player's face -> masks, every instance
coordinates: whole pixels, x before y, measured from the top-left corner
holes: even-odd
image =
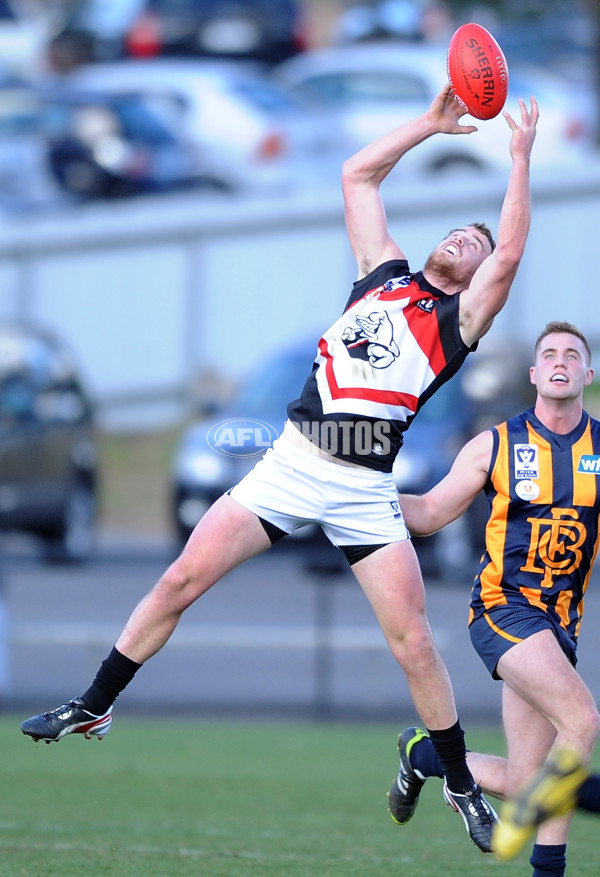
[[[467,286],[470,282],[476,270],[491,253],[491,244],[484,234],[472,226],[453,230],[438,246],[430,255],[425,265],[424,271],[437,274],[441,278],[453,283],[458,283]]]
[[[544,338],[537,353],[535,364],[530,371],[531,380],[541,396],[551,399],[564,400],[579,398],[585,385],[590,383],[593,377],[593,370],[588,366],[585,347],[581,339],[568,333],[551,333]]]

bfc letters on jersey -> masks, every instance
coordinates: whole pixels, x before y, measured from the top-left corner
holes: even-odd
[[[357,454],[355,447],[337,455],[373,468],[389,471],[402,441],[402,435],[423,403],[459,369],[469,351],[460,337],[458,325],[458,296],[449,296],[431,286],[421,274],[410,274],[405,260],[397,260],[383,265],[355,285],[345,311],[321,337],[312,373],[300,398],[288,407],[289,417],[302,429],[302,424],[318,422],[351,424],[368,423],[381,435],[387,436],[387,441],[373,442],[372,453]]]
[[[494,448],[487,491],[490,513],[486,533],[486,551],[473,589],[472,608],[475,616],[496,606],[526,601],[556,615],[559,624],[572,636],[576,637],[581,617],[583,598],[598,546],[600,502],[600,423],[585,413],[579,425],[568,435],[560,436],[547,430],[535,416],[532,409],[494,428]]]

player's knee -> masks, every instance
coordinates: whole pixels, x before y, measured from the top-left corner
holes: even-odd
[[[590,748],[593,748],[600,734],[600,714],[593,704],[590,704],[589,713],[586,724],[590,738]]]
[[[400,630],[396,631],[390,645],[402,664],[409,660],[413,665],[428,664],[436,660],[437,652],[431,631],[426,621],[415,618],[414,623]]]
[[[173,608],[181,610],[185,609],[198,597],[202,590],[191,566],[181,557],[168,567],[161,577],[156,588],[161,592],[164,600],[172,604]]]

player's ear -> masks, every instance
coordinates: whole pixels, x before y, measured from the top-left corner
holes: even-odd
[[[586,386],[592,383],[594,375],[594,369],[590,367],[587,370],[585,384]]]
[[[535,366],[531,366],[529,372],[530,380],[531,384],[536,385],[536,376],[535,372],[536,372]]]

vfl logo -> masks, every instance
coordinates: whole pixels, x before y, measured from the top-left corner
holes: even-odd
[[[537,445],[531,444],[514,444],[514,460],[515,478],[518,480],[535,478],[539,478],[538,453]]]
[[[402,514],[399,502],[397,501],[390,501],[391,510],[395,519],[399,519],[402,518]]]
[[[586,527],[579,521],[577,512],[573,509],[553,508],[551,512],[551,518],[527,518],[532,528],[527,562],[521,571],[543,574],[541,587],[551,587],[553,583],[553,576],[571,573],[580,566],[582,555],[580,548],[586,537]]]
[[[278,436],[277,430],[269,424],[260,420],[248,419],[230,419],[215,424],[210,430],[207,436],[207,442],[211,448],[221,454],[229,456],[261,456]]]
[[[600,474],[600,455],[582,455],[580,458],[577,471],[578,473],[591,474]]]

